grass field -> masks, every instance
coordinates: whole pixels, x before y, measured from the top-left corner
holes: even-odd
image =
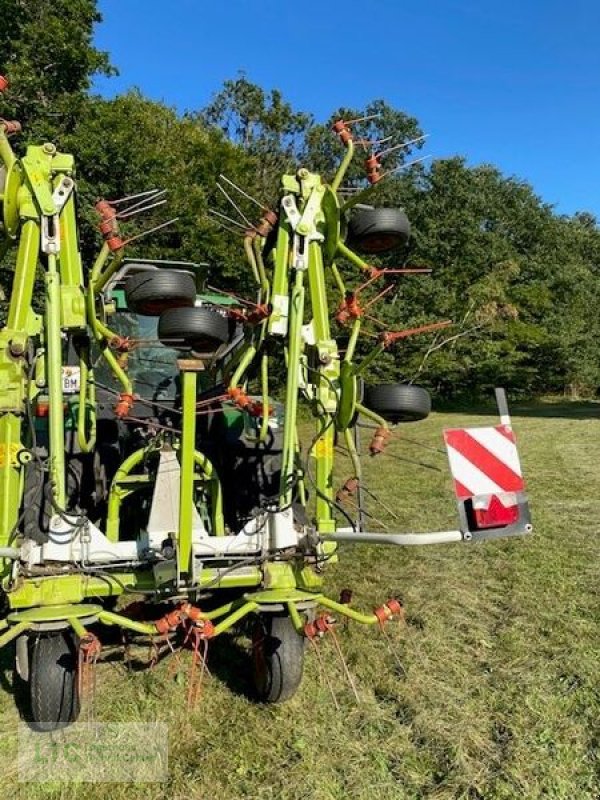
[[[370,608],[394,593],[403,597],[408,622],[387,628],[401,661],[396,660],[379,632],[352,624],[338,633],[361,699],[356,703],[330,641],[323,642],[320,650],[335,683],[338,710],[320,676],[314,653],[308,652],[303,687],[287,705],[262,708],[248,699],[249,683],[244,638],[215,641],[210,659],[211,673],[196,711],[186,712],[185,686],[170,677],[168,660],[151,671],[128,672],[120,661],[99,664],[96,716],[101,721],[166,721],[170,730],[169,779],[163,784],[18,784],[15,759],[18,716],[11,693],[12,651],[0,660],[0,745],[2,756],[1,798],[53,798],[215,800],[254,798],[265,800],[397,800],[427,798],[590,800],[600,797],[600,538],[600,405],[538,404],[514,411],[514,421],[530,497],[535,533],[526,539],[406,550],[347,545],[328,573],[328,592],[335,597],[344,586],[353,588],[355,605]],[[442,530],[455,525],[455,508],[444,454],[415,447],[398,436],[381,459],[367,464],[366,483],[401,518],[395,521],[371,500],[370,509],[393,530]],[[440,448],[442,427],[491,423],[491,416],[444,412],[403,430],[407,436]],[[442,471],[420,467],[400,458],[422,460]],[[339,480],[347,477],[342,459]]]

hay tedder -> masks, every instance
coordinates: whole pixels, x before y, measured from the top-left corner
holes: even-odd
[[[164,652],[185,645],[202,666],[210,640],[251,619],[254,686],[259,700],[275,703],[289,698],[300,685],[306,645],[331,630],[337,616],[378,626],[403,612],[399,600],[389,599],[371,613],[358,612],[345,597],[336,602],[323,592],[323,567],[338,556],[338,543],[358,541],[402,546],[467,541],[526,533],[531,529],[515,443],[505,407],[498,427],[445,431],[461,520],[456,530],[417,534],[367,532],[352,510],[361,488],[361,465],[354,435],[359,419],[372,429],[369,458],[382,453],[396,423],[423,419],[431,410],[427,391],[411,384],[369,385],[369,370],[377,356],[407,336],[443,327],[445,321],[406,331],[379,331],[369,352],[357,346],[372,302],[361,299],[391,273],[418,271],[377,269],[364,259],[404,245],[409,235],[408,219],[400,209],[376,209],[359,203],[381,176],[380,152],[369,156],[365,190],[344,199],[339,189],[354,152],[353,120],[333,127],[347,151],[331,184],[306,169],[282,176],[278,209],[261,206],[256,220],[228,221],[240,231],[245,255],[258,285],[253,301],[217,289],[200,291],[195,263],[128,260],[125,229],[131,216],[163,202],[156,191],[96,204],[103,243],[94,264],[84,270],[79,250],[74,161],[50,143],[30,147],[17,159],[8,140],[20,125],[0,120],[0,250],[16,250],[8,314],[0,338],[0,646],[15,641],[16,670],[27,689],[30,723],[48,731],[76,720],[86,676],[99,655],[105,626],[117,626],[126,636],[145,636]],[[352,474],[339,490],[333,487],[334,446],[339,439],[350,454]],[[312,442],[300,441],[297,403],[304,398],[317,424]],[[364,276],[358,289],[348,289],[336,263],[344,260]],[[274,364],[285,365],[283,402],[269,396]],[[257,202],[226,178],[220,189],[238,209],[229,192]],[[128,593],[139,598],[129,606],[119,599]]]

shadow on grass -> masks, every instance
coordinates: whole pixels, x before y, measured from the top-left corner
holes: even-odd
[[[12,695],[18,712],[22,720],[31,722],[31,712],[27,684],[18,677],[15,667],[15,647],[13,642],[6,647],[0,650],[0,690]]]
[[[600,419],[600,402],[594,401],[573,401],[563,400],[558,401],[546,400],[527,402],[509,402],[510,413],[515,418],[520,417],[570,419]],[[498,417],[498,409],[494,403],[478,403],[470,404],[462,403],[436,403],[434,410],[446,414],[462,414]]]

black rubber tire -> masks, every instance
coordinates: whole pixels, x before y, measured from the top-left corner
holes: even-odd
[[[223,344],[230,340],[232,333],[232,327],[229,319],[220,312],[209,306],[190,308],[176,308],[165,311],[160,317],[158,325],[158,338],[164,344],[171,347],[191,348],[199,353],[213,353]]]
[[[365,406],[378,414],[391,423],[420,421],[428,417],[431,411],[431,398],[428,391],[422,387],[408,384],[397,383],[366,386],[363,402]]]
[[[29,663],[29,694],[31,717],[31,727],[39,731],[52,731],[66,727],[77,719],[80,709],[77,675],[78,669],[78,655],[74,637],[70,631],[62,630],[33,636],[30,644]]]
[[[196,298],[196,289],[194,277],[187,273],[175,270],[158,269],[160,270],[148,270],[132,275],[125,284],[125,291],[128,308],[131,312],[146,316],[157,316],[168,309],[193,306]]]
[[[305,646],[305,638],[297,633],[289,617],[272,614],[260,614],[255,624],[252,637],[253,655],[253,676],[256,695],[262,703],[282,703],[291,698],[300,686],[303,674]]]
[[[360,208],[353,211],[348,223],[348,231],[347,240],[350,247],[364,254],[382,254],[393,251],[406,246],[410,236],[410,224],[407,216],[403,209],[391,208]]]

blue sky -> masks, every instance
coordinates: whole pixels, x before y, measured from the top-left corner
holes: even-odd
[[[279,88],[294,106],[324,120],[338,105],[358,107],[379,97],[417,117],[430,138],[426,150],[436,158],[461,153],[472,163],[488,162],[531,183],[538,194],[564,214],[586,209],[600,216],[600,154],[596,145],[600,130],[600,3],[595,0],[412,0],[329,0],[294,2],[263,0],[99,0],[104,22],[97,28],[96,45],[108,51],[121,76],[97,82],[96,88],[108,97],[136,85],[150,98],[163,100],[181,110],[202,108],[225,80],[241,71],[265,88]]]

